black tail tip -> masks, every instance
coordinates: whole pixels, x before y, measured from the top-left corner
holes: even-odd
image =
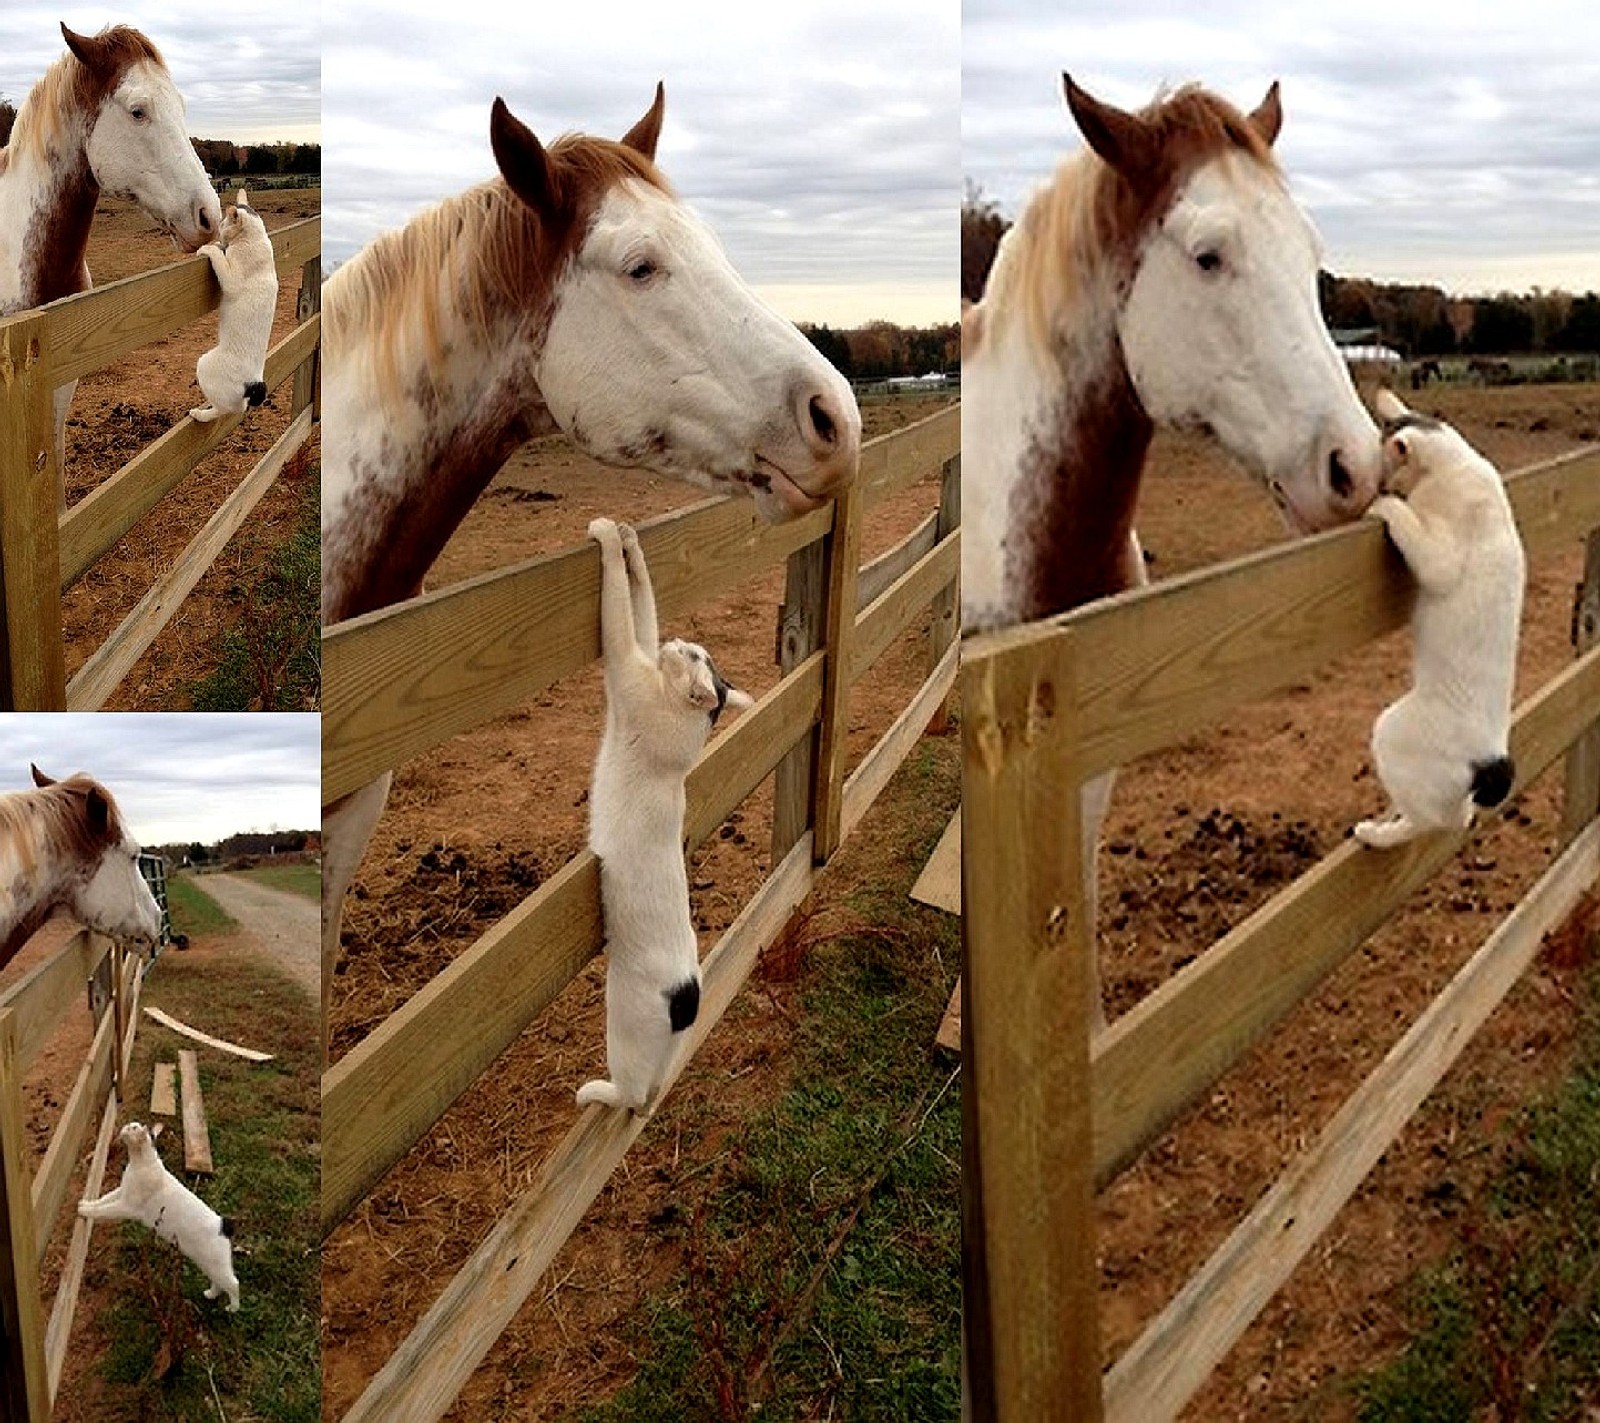
[[[265,401],[267,394],[267,388],[263,380],[247,384],[244,389],[247,405],[252,408],[258,407]]]
[[[688,979],[667,993],[671,1028],[674,1033],[684,1031],[697,1020],[701,986],[697,980]]]
[[[1509,794],[1515,781],[1515,764],[1509,756],[1501,756],[1488,761],[1475,763],[1472,767],[1471,798],[1473,803],[1481,807],[1494,807],[1502,803]]]
[[[235,1223],[232,1218],[225,1216],[221,1218],[221,1234],[225,1237],[231,1239],[234,1235],[235,1227]]]

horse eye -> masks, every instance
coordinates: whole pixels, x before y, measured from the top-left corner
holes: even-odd
[[[643,283],[648,281],[657,274],[658,269],[655,263],[648,259],[642,259],[629,268],[627,274],[630,279],[637,283]]]
[[[143,121],[146,117],[146,109],[141,105],[136,105],[130,109],[131,116],[137,121]]]
[[[1220,252],[1210,249],[1202,251],[1195,256],[1194,260],[1201,271],[1207,273],[1213,273],[1221,269],[1223,262]]]

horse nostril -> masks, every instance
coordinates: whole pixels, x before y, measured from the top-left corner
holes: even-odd
[[[1342,500],[1350,498],[1354,490],[1354,479],[1346,467],[1338,450],[1333,450],[1329,457],[1329,480],[1331,488],[1336,497]]]
[[[820,440],[830,446],[836,442],[838,436],[836,420],[829,412],[823,397],[819,395],[812,395],[808,405],[809,415],[813,429]]]
[[[198,220],[201,230],[208,232],[211,230],[211,222],[208,214],[202,209],[198,215]]]

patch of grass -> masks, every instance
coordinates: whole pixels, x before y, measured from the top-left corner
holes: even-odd
[[[297,894],[315,901],[320,899],[321,885],[320,867],[313,863],[260,866],[242,873],[270,887]]]
[[[145,985],[144,1000],[221,1036],[263,1046],[277,1054],[272,1062],[255,1064],[200,1048],[200,1069],[217,1175],[187,1182],[214,1207],[235,1220],[235,1270],[241,1282],[242,1310],[230,1316],[221,1302],[204,1300],[205,1277],[144,1228],[127,1223],[94,1238],[90,1253],[106,1294],[93,1326],[97,1339],[75,1341],[74,1349],[99,1354],[101,1383],[91,1411],[96,1423],[154,1419],[252,1419],[267,1423],[313,1423],[320,1415],[318,1196],[320,1119],[315,1022],[303,991],[266,966],[240,959],[220,975],[217,966],[169,954],[157,962]],[[147,1103],[153,1063],[191,1044],[148,1020],[141,1028],[132,1063],[130,1103]],[[181,1127],[173,1122],[159,1143],[170,1170],[181,1163]],[[143,1108],[130,1105],[124,1117],[143,1118]]]
[[[174,934],[186,934],[192,938],[204,935],[229,932],[238,928],[237,922],[213,899],[202,889],[194,876],[187,874],[176,874],[169,877],[167,884],[168,902]]]
[[[569,1423],[672,1423],[679,1420],[848,1418],[858,1423],[947,1423],[960,1413],[960,1088],[953,1064],[935,1058],[931,1044],[959,963],[959,924],[954,918],[909,902],[908,886],[936,843],[958,795],[954,741],[920,748],[868,825],[879,838],[843,909],[852,926],[813,945],[801,970],[802,998],[791,1085],[776,1105],[748,1121],[718,1181],[681,1229],[686,1268],[630,1325],[642,1368],[615,1397],[569,1416]]]
[[[1443,1264],[1423,1272],[1413,1288],[1417,1333],[1403,1354],[1355,1382],[1361,1423],[1464,1423],[1487,1415],[1508,1423],[1559,1423],[1578,1418],[1600,1390],[1600,1218],[1594,1209],[1595,1182],[1600,1181],[1600,982],[1591,981],[1579,1066],[1549,1099],[1526,1109],[1500,1143],[1494,1177],[1464,1213],[1460,1244]]]
[[[319,465],[309,463],[304,448],[279,477],[298,483],[300,497],[291,539],[268,561],[243,555],[241,575],[229,589],[229,598],[240,611],[237,625],[220,635],[221,659],[215,671],[192,685],[189,696],[196,711],[299,711],[316,709],[320,694],[319,592],[320,558]]]

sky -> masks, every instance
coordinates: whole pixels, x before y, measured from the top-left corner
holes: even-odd
[[[1341,275],[1431,283],[1460,294],[1544,288],[1600,290],[1600,10],[1580,0],[1413,0],[1402,7],[1366,0],[1340,4],[1227,0],[1202,7],[1141,0],[966,0],[963,34],[963,172],[1014,217],[1020,201],[1081,143],[1059,99],[1062,69],[1095,96],[1125,107],[1143,106],[1161,86],[1199,80],[1248,110],[1256,106],[1275,77],[1281,81],[1285,119],[1277,155],[1328,246],[1327,267]]]
[[[343,0],[327,7],[324,30],[324,252],[329,262],[346,259],[381,231],[401,225],[429,203],[493,175],[487,120],[497,94],[545,141],[575,129],[619,138],[649,107],[657,79],[666,82],[666,116],[657,158],[676,189],[717,231],[737,271],[790,319],[853,325],[877,316],[911,325],[958,318],[960,15],[958,0],[825,0],[787,7],[745,3],[591,3],[494,7]]]
[[[230,140],[238,144],[281,141],[320,142],[320,70],[321,0],[131,0],[120,6],[83,5],[67,0],[0,0],[0,93],[18,106],[52,62],[66,51],[59,27],[63,21],[77,33],[91,34],[111,23],[127,23],[141,30],[156,44],[186,101],[190,136]]]
[[[320,718],[314,713],[0,713],[0,794],[31,788],[30,761],[57,780],[82,770],[104,783],[116,799],[135,837],[144,845],[199,841],[208,845],[242,830],[311,829],[320,824]]]

